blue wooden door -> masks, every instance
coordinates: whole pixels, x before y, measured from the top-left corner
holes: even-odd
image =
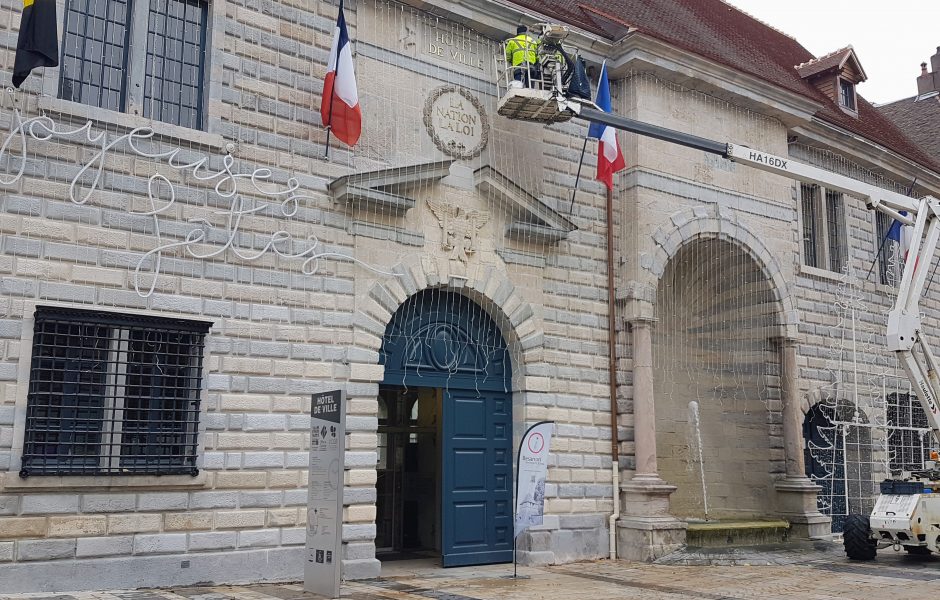
[[[440,388],[444,390],[442,411],[441,542],[443,566],[450,566],[508,562],[512,560],[512,407],[510,390],[511,372],[506,344],[496,323],[481,307],[465,296],[441,290],[426,290],[410,298],[396,312],[386,331],[380,356],[385,369],[384,384],[390,385]]]
[[[507,562],[512,560],[513,540],[512,504],[511,397],[505,393],[468,390],[447,390],[444,403],[443,427],[444,437],[442,556],[443,567]]]

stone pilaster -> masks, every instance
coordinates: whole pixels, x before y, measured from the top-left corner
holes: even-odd
[[[676,488],[661,479],[657,471],[655,410],[653,392],[652,351],[651,333],[653,320],[645,318],[631,320],[633,348],[633,408],[636,468],[634,477],[620,485],[621,507],[621,516],[617,523],[617,549],[619,557],[626,560],[649,561],[674,551],[684,544],[686,524],[669,514],[669,497]]]
[[[799,382],[797,360],[797,340],[790,338],[780,338],[781,387],[783,403],[783,426],[786,467],[786,477],[775,484],[779,514],[791,523],[791,535],[795,537],[818,537],[828,535],[831,530],[831,518],[819,512],[817,504],[817,493],[821,488],[806,477],[803,451],[802,428],[803,415],[800,405]]]

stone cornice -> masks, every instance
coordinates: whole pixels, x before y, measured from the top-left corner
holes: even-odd
[[[552,244],[565,238],[577,228],[572,222],[494,168],[488,165],[475,170],[473,174],[475,186],[488,196],[501,198],[508,206],[515,206],[520,211],[510,211],[514,215],[509,224],[506,236]]]
[[[801,127],[794,127],[791,131],[799,136],[828,147],[876,170],[884,170],[900,181],[910,180],[916,175],[918,179],[918,185],[929,190],[934,195],[940,195],[940,173],[935,172],[868,139],[815,117],[811,122]]]
[[[454,160],[449,159],[428,163],[390,168],[374,171],[349,174],[333,180],[328,187],[336,203],[347,204],[360,201],[373,210],[387,211],[400,216],[416,205],[415,199],[401,192],[411,187],[428,182],[438,181],[448,175]]]
[[[669,74],[669,79],[676,80],[676,74],[697,80],[695,88],[703,92],[727,99],[732,102],[747,107],[751,105],[760,113],[778,118],[789,126],[811,120],[820,107],[820,103],[761,79],[733,69],[640,33],[633,33],[619,40],[613,49],[608,65],[613,77],[630,70],[654,70]]]

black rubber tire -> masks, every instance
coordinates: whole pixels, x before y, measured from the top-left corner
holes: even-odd
[[[876,542],[871,537],[869,518],[864,515],[853,514],[848,516],[844,524],[843,533],[844,550],[849,559],[860,561],[869,561],[875,558],[877,550]]]
[[[907,553],[914,555],[930,555],[931,551],[927,547],[923,546],[917,546],[905,545],[904,548]]]

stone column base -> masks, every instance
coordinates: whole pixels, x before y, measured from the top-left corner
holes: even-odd
[[[617,520],[617,555],[619,559],[638,562],[650,562],[680,549],[686,544],[686,523],[672,517],[627,517]]]
[[[625,560],[649,562],[679,549],[686,543],[686,524],[669,514],[669,497],[676,487],[668,484],[657,477],[639,475],[621,485],[621,516],[617,523],[617,557]]]
[[[817,505],[817,493],[821,488],[806,477],[789,477],[775,483],[775,487],[779,514],[791,524],[790,531],[791,538],[823,538],[831,535],[831,518],[819,512]]]

